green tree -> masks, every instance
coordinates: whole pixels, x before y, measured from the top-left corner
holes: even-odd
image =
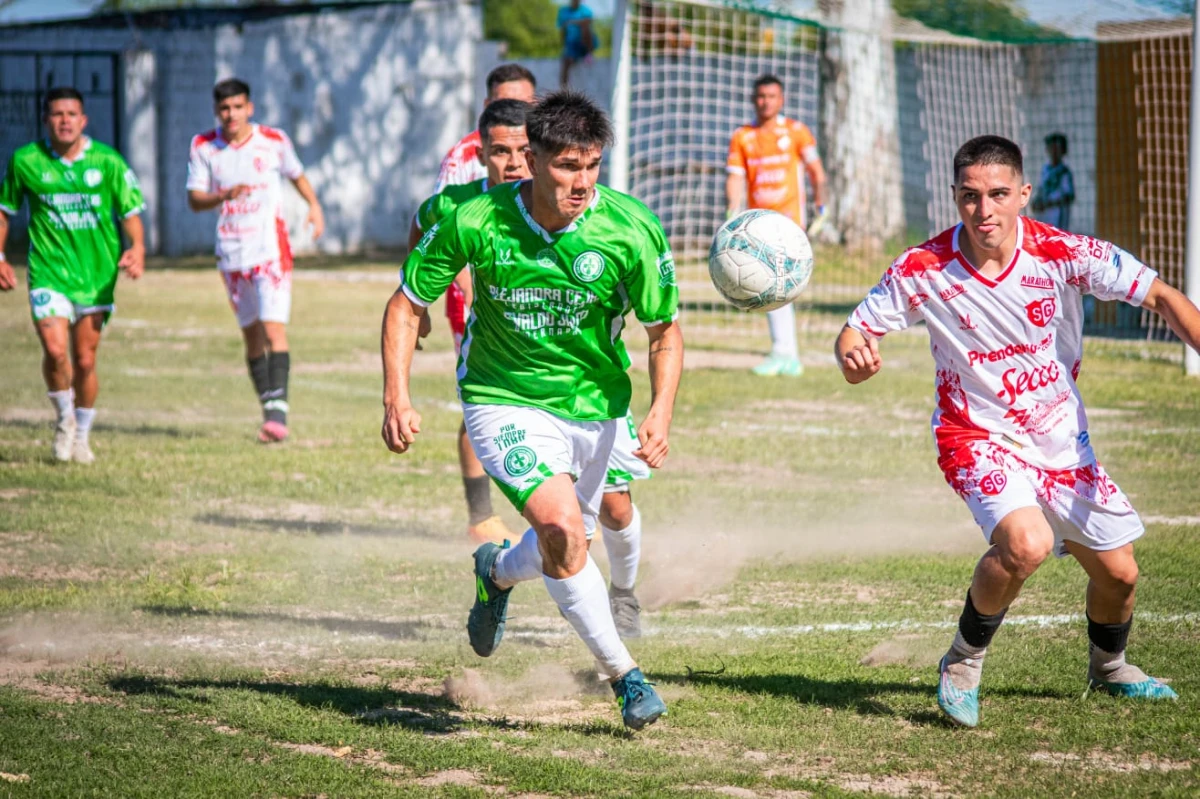
[[[995,41],[1020,42],[1064,38],[1064,34],[1053,28],[1040,25],[1030,20],[1022,9],[1018,8],[1012,0],[891,0],[896,14],[916,20],[930,27],[960,35]]]
[[[552,0],[483,0],[484,39],[508,42],[508,58],[520,58],[554,57],[561,52],[560,35],[556,27],[558,5]]]

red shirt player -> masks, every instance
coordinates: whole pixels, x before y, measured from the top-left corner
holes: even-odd
[[[1122,301],[1157,312],[1190,347],[1200,346],[1200,312],[1186,297],[1157,278],[1154,271],[1109,242],[1060,230],[1020,215],[1030,197],[1017,144],[995,135],[968,140],[955,155],[955,198],[962,223],[900,256],[850,317],[836,344],[837,357],[848,383],[863,382],[882,368],[877,339],[924,320],[936,366],[936,406],[932,422],[940,465],[950,486],[964,499],[991,546],[977,565],[953,645],[940,664],[939,705],[955,723],[974,727],[978,722],[978,687],[986,648],[1025,580],[1050,553],[1073,556],[1090,576],[1087,601],[1091,685],[1121,697],[1174,700],[1173,690],[1124,660],[1138,572],[1132,544],[1145,530],[1125,495],[1096,461],[1076,380],[1082,355],[1082,295]]]

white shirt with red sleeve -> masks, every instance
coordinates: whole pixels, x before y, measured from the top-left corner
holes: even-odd
[[[219,129],[197,135],[192,142],[189,158],[187,189],[209,192],[223,191],[240,184],[250,185],[250,191],[235,199],[223,202],[219,212],[216,249],[219,268],[225,271],[247,271],[264,264],[279,262],[287,269],[292,265],[286,224],[283,215],[283,178],[294,180],[302,176],[304,170],[291,141],[283,131],[254,123],[250,137],[236,145],[224,139]]]
[[[1083,293],[1140,306],[1158,274],[1110,242],[1070,233],[1022,216],[1018,221],[1018,246],[1009,265],[993,280],[978,273],[959,251],[961,224],[906,252],[890,266],[878,284],[849,317],[848,324],[868,336],[881,337],[924,320],[928,329],[936,370],[936,406],[931,422],[940,460],[973,440],[990,439],[1006,446],[1029,464],[1048,470],[1069,469],[1096,462],[1088,440],[1086,415],[1076,383],[1082,357]]]
[[[441,193],[447,186],[471,183],[487,177],[487,169],[479,160],[482,144],[480,133],[476,130],[470,133],[458,142],[447,154],[441,163],[433,194]]]

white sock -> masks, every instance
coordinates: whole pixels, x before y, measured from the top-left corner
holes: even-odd
[[[620,638],[612,618],[605,581],[594,561],[589,554],[585,567],[573,576],[560,580],[545,576],[544,581],[548,591],[564,615],[590,650],[601,670],[611,679],[622,676],[636,665]]]
[[[74,410],[74,394],[73,389],[67,389],[65,390],[47,392],[47,396],[55,407],[57,415],[57,422],[61,423],[73,414]]]
[[[502,551],[496,560],[493,569],[493,579],[499,588],[506,589],[525,581],[535,580],[543,575],[543,564],[536,533],[529,527],[515,547]]]
[[[90,429],[94,420],[96,412],[96,408],[75,408],[76,430],[76,440],[85,443],[88,441]]]
[[[771,354],[778,357],[794,359],[798,357],[798,351],[795,321],[795,310],[792,303],[767,313],[768,324],[772,345]]]
[[[641,520],[637,506],[632,505],[632,518],[628,526],[621,530],[614,530],[602,525],[602,533],[610,564],[610,576],[612,587],[619,589],[628,590],[633,588],[636,580],[640,556]]]

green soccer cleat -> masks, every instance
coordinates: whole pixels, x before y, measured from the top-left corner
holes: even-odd
[[[661,716],[666,715],[667,711],[665,704],[646,680],[640,670],[635,667],[611,685],[621,710],[624,725],[636,731],[654,723]]]
[[[1178,695],[1174,690],[1156,678],[1150,677],[1143,681],[1128,683],[1107,682],[1093,677],[1089,677],[1090,688],[1104,690],[1114,697],[1134,699],[1161,700],[1178,700]]]
[[[778,376],[797,377],[803,375],[803,367],[797,358],[793,358],[771,355],[751,370],[754,374],[760,376]]]
[[[506,539],[501,547],[491,542],[483,544],[474,552],[476,598],[468,618],[467,627],[470,643],[476,654],[482,657],[488,657],[496,650],[503,636],[508,602],[512,589],[499,590],[491,576],[493,567],[500,552],[510,546]]]
[[[968,690],[960,689],[954,685],[947,669],[947,660],[944,656],[939,664],[939,685],[937,695],[938,705],[955,724],[967,727],[974,727],[978,725],[979,715],[978,687]]]

